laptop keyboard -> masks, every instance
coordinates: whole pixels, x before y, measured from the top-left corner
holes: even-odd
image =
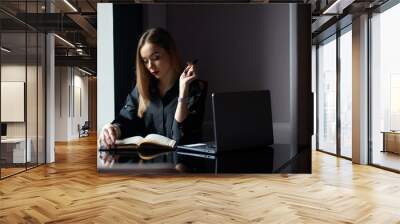
[[[211,149],[216,149],[216,144],[213,142],[209,142],[205,143],[201,143],[188,145],[185,145],[192,148],[197,148],[202,149],[206,148]]]
[[[206,144],[208,148],[214,148],[215,150],[216,146],[215,143],[208,143]]]

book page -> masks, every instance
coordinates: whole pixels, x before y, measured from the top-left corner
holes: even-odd
[[[116,145],[129,145],[127,144],[134,145],[139,145],[143,139],[143,137],[139,136],[132,136],[134,137],[129,137],[124,139],[116,140]]]
[[[144,139],[142,143],[151,143],[159,145],[161,145],[173,148],[175,147],[176,141],[174,140],[161,135],[155,134],[148,134]]]

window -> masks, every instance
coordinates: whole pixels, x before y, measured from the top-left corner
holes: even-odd
[[[400,130],[400,65],[399,60],[400,56],[400,31],[397,26],[400,20],[400,6],[399,4],[381,13],[374,14],[371,20],[371,66],[370,89],[371,93],[370,102],[370,119],[371,123],[370,128],[370,137],[372,142],[371,155],[371,163],[377,165],[397,170],[400,170],[400,150],[390,150],[384,145],[385,139],[385,134],[388,133],[386,136],[395,139],[400,139],[400,133],[392,132]],[[395,143],[394,149],[400,149],[400,141],[390,142],[385,143]]]
[[[351,25],[340,37],[340,155],[345,157],[352,158],[352,38]]]
[[[350,24],[338,32],[318,45],[317,56],[317,65],[318,69],[317,78],[317,92],[318,98],[317,102],[318,106],[317,139],[317,149],[326,152],[350,159],[352,156],[352,26]]]
[[[336,76],[337,78],[336,69],[336,36],[331,37],[324,43],[320,44],[318,50],[318,57],[317,61],[318,65],[318,122],[317,147],[318,149],[332,153],[336,153],[336,108]]]

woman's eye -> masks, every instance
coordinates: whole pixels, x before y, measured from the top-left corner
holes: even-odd
[[[159,60],[160,59],[160,55],[154,55],[154,57],[153,55],[151,59],[154,60]]]

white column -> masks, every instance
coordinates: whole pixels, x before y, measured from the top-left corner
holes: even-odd
[[[354,163],[363,164],[368,164],[368,38],[368,19],[367,15],[363,15],[353,20],[352,29],[353,33],[352,38],[353,53],[352,58],[353,65],[352,70],[353,75],[352,80],[352,93],[353,97],[352,104],[352,159]]]
[[[50,33],[46,35],[46,97],[46,159],[45,163],[50,163],[55,162],[55,143],[54,145],[55,137],[55,45],[54,34]],[[47,12],[54,12],[54,5],[50,1],[46,1]]]
[[[46,146],[47,144],[46,151],[46,163],[51,163],[55,161],[55,147],[54,143],[55,133],[55,52],[54,54],[55,49],[54,34],[47,34],[46,39],[46,50],[47,48],[46,56],[47,66],[46,71],[47,69],[46,80],[47,89],[46,95],[47,99],[46,100],[47,105],[46,108]]]
[[[97,24],[98,35],[97,42],[97,91],[97,133],[99,134],[103,126],[107,123],[113,120],[115,116],[114,109],[114,72],[113,39],[113,7],[112,3],[101,3],[97,4],[98,9]]]

